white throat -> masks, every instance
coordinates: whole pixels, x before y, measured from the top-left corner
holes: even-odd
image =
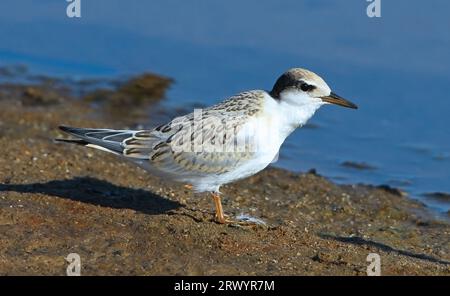
[[[297,128],[302,126],[307,123],[307,122],[321,106],[325,104],[322,100],[318,98],[316,99],[311,97],[304,93],[296,91],[286,91],[281,94],[278,103],[278,111],[280,115],[280,131],[282,136],[287,137],[291,133]]]

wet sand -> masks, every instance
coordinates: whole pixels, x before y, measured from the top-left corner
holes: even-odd
[[[70,253],[79,253],[82,261],[82,274],[87,275],[366,275],[368,253],[378,253],[381,257],[381,274],[386,275],[450,275],[450,226],[448,222],[436,219],[423,204],[413,200],[394,188],[359,185],[337,185],[314,173],[295,174],[281,169],[269,168],[255,176],[223,187],[224,209],[231,216],[245,214],[267,221],[267,226],[234,226],[217,224],[212,220],[213,206],[211,198],[203,194],[195,195],[180,184],[172,184],[152,176],[128,162],[103,152],[54,142],[52,138],[64,136],[56,128],[61,124],[89,127],[124,127],[125,123],[113,121],[110,116],[99,116],[100,109],[92,107],[88,100],[75,100],[59,92],[47,97],[48,88],[39,95],[28,92],[22,86],[13,91],[0,93],[0,142],[2,154],[0,161],[0,275],[65,275],[67,263],[64,258]]]

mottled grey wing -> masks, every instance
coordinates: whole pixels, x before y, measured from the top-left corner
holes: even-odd
[[[229,99],[220,104],[202,110],[200,117],[196,116],[195,112],[175,119],[169,123],[148,131],[140,131],[124,141],[124,156],[143,159],[148,159],[150,165],[165,173],[188,176],[210,174],[220,174],[231,170],[252,157],[254,153],[251,146],[240,147],[241,151],[236,151],[234,146],[244,125],[261,110],[264,98],[262,92],[245,92]],[[202,149],[198,150],[197,147],[203,147],[210,144],[219,149],[214,151]]]

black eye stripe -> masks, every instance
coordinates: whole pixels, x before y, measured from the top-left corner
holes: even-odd
[[[275,98],[278,99],[280,98],[280,95],[284,90],[292,88],[304,91],[304,92],[308,92],[313,90],[317,88],[316,86],[312,85],[309,84],[295,76],[294,74],[290,73],[284,73],[284,74],[280,76],[277,80],[275,84],[270,92],[270,95]]]
[[[316,87],[317,86],[311,85],[303,81],[299,81],[297,85],[302,91],[308,92],[314,90]]]

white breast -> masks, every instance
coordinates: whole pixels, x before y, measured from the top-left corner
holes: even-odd
[[[277,159],[280,147],[285,140],[296,128],[305,124],[308,120],[322,104],[313,104],[300,107],[294,106],[288,102],[280,101],[274,99],[268,94],[266,94],[263,112],[252,118],[239,133],[238,138],[242,140],[239,142],[246,143],[241,139],[246,139],[253,143],[255,152],[252,158],[238,166],[234,169],[224,174],[205,177],[200,180],[193,180],[193,184],[197,191],[217,191],[220,185],[228,183],[253,175],[267,167],[271,163]]]

